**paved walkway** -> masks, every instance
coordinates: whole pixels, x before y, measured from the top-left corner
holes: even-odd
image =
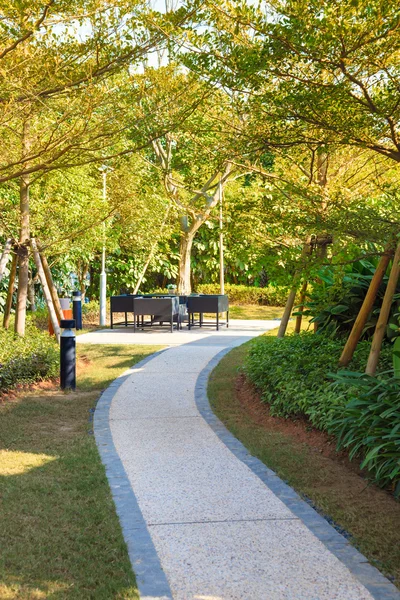
[[[79,342],[107,343],[133,343],[170,344],[169,348],[156,354],[137,365],[111,385],[101,398],[95,413],[95,435],[110,483],[142,600],[363,600],[400,598],[394,587],[316,513],[271,471],[247,453],[244,447],[227,431],[210,410],[206,395],[207,378],[213,367],[229,349],[276,325],[274,321],[233,323],[231,330],[133,334],[125,331],[86,334],[78,338]]]

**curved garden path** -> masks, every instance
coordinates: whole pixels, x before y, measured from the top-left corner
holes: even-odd
[[[233,347],[277,325],[275,321],[233,323],[229,331],[130,334],[123,331],[83,335],[78,340],[103,343],[122,336],[131,343],[169,343],[173,345],[141,362],[115,381],[101,397],[95,413],[95,434],[111,487],[142,600],[344,600],[399,599],[400,594],[380,573],[319,515],[271,471],[256,459],[226,430],[209,408],[206,393],[208,375],[223,355]]]

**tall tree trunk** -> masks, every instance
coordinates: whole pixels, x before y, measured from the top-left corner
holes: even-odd
[[[194,237],[194,233],[181,231],[180,248],[179,272],[178,277],[178,293],[182,295],[189,295],[191,292],[191,253]]]
[[[301,289],[300,296],[300,303],[299,310],[300,314],[296,317],[295,332],[295,333],[299,334],[301,330],[302,318],[304,309],[304,305],[305,299],[308,283],[307,281],[304,281]]]
[[[6,243],[5,244],[3,252],[0,259],[0,281],[2,280],[8,261],[10,257],[10,252],[12,245],[12,239],[7,239]]]
[[[10,317],[11,312],[13,295],[16,276],[18,257],[16,252],[16,248],[14,248],[14,254],[13,254],[11,267],[8,285],[8,291],[5,305],[3,323],[3,327],[8,330]]]
[[[368,318],[371,312],[379,289],[393,253],[393,244],[386,246],[385,253],[381,257],[370,284],[362,305],[342,352],[339,362],[339,366],[346,366],[350,363]]]
[[[17,302],[15,320],[15,333],[22,336],[25,334],[26,314],[29,276],[29,260],[30,226],[29,187],[30,182],[29,175],[23,175],[20,180],[20,229],[18,249],[18,283]],[[29,153],[29,128],[28,121],[24,122],[22,137],[22,146],[23,158]]]
[[[384,336],[390,312],[400,273],[400,242],[397,247],[393,260],[392,268],[389,277],[388,283],[382,304],[378,320],[372,342],[369,356],[365,372],[369,375],[375,375],[378,363]]]

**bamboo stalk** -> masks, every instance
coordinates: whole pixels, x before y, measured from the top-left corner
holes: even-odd
[[[369,375],[375,375],[378,363],[384,336],[391,308],[393,297],[395,293],[400,273],[400,242],[397,247],[393,260],[392,268],[389,277],[388,283],[382,304],[378,320],[372,342],[369,356],[365,372]]]
[[[64,319],[64,317],[60,302],[56,288],[53,281],[50,268],[48,264],[47,258],[45,257],[44,253],[40,251],[39,253],[46,279],[53,302],[53,303],[58,320],[60,321]]]
[[[16,278],[16,274],[18,258],[17,254],[14,250],[14,253],[12,257],[12,261],[9,279],[8,287],[8,291],[5,305],[3,321],[3,327],[8,330],[11,311],[15,280]]]
[[[300,302],[299,311],[301,314],[296,317],[295,329],[295,333],[300,333],[301,329],[302,319],[304,308],[304,304],[308,283],[307,281],[304,281],[301,289],[300,296]]]
[[[6,241],[3,252],[0,259],[0,281],[1,281],[4,275],[5,269],[7,264],[10,257],[10,253],[12,244],[12,240],[11,238]]]
[[[362,305],[342,352],[339,362],[339,366],[347,366],[351,361],[369,315],[373,307],[379,289],[393,253],[393,245],[391,244],[385,248],[385,253],[381,257],[370,284]]]
[[[34,258],[40,281],[42,286],[43,292],[49,313],[51,322],[57,339],[57,342],[60,343],[60,329],[53,301],[47,281],[39,252],[37,248],[36,242],[33,237],[31,240],[31,246]]]

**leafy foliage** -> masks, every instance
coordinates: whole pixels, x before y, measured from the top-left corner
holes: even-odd
[[[54,339],[48,335],[48,333],[39,331],[35,326],[31,325],[27,329],[25,337],[15,336],[13,332],[0,329],[0,391],[5,391],[19,383],[29,383],[57,376],[58,371],[59,359],[59,349]]]
[[[317,336],[312,333],[306,332],[297,335],[293,335],[280,339],[262,337],[255,341],[249,353],[245,367],[246,374],[252,383],[260,390],[263,400],[270,405],[272,414],[280,416],[306,416],[313,425],[323,430],[327,429],[336,405],[344,406],[347,400],[340,395],[339,389],[333,389],[329,374],[337,371],[337,365],[342,349],[342,340],[324,335]],[[351,365],[355,371],[361,370],[365,364],[369,350],[369,344],[363,341],[358,346]],[[385,370],[391,367],[391,347],[385,347],[382,354],[382,365]]]
[[[393,485],[396,495],[400,495],[400,384],[398,379],[389,375],[377,377],[371,377],[365,374],[343,371],[333,376],[338,388],[346,387],[342,395],[347,402],[344,408],[339,404],[334,407],[332,415],[332,421],[328,428],[329,432],[334,434],[338,439],[338,447],[350,450],[350,459],[362,455],[361,468],[367,468],[372,474],[375,482],[382,486]]]
[[[313,286],[305,305],[304,316],[312,317],[311,322],[318,324],[319,333],[342,334],[350,331],[359,312],[377,265],[379,259],[363,259],[353,263],[345,268],[337,268],[325,267],[318,272],[319,284]],[[381,305],[386,288],[388,277],[385,276],[380,287],[371,312],[364,328],[362,337],[367,339],[372,336],[378,319]],[[396,336],[397,322],[398,302],[400,291],[400,282],[394,299],[386,335],[390,339]]]

